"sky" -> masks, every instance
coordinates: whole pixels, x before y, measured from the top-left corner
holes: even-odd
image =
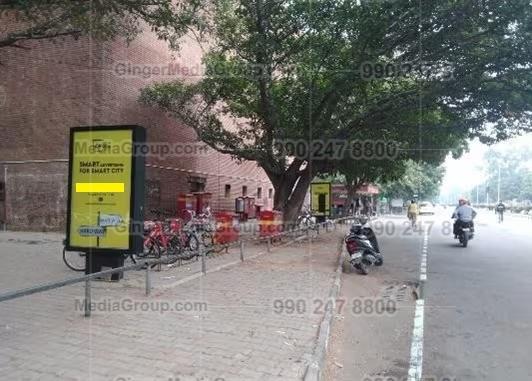
[[[441,194],[444,198],[451,195],[454,197],[463,195],[478,184],[482,183],[486,176],[484,172],[483,158],[485,153],[490,147],[484,145],[477,140],[470,141],[470,150],[458,159],[453,159],[451,155],[448,156],[444,164],[446,170],[441,189]],[[527,134],[491,146],[496,149],[505,149],[522,145],[532,146],[532,134]]]

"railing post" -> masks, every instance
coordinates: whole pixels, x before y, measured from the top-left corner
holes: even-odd
[[[206,264],[205,251],[202,246],[200,243],[199,248],[201,259],[201,270],[204,275],[205,275],[207,271],[206,268]]]
[[[243,263],[244,259],[244,243],[241,239],[240,241],[240,259]]]
[[[86,317],[90,317],[91,315],[91,281],[90,279],[86,279],[85,284],[85,291],[84,312],[84,316]]]
[[[146,296],[150,295],[151,291],[151,285],[150,272],[150,268],[149,264],[146,265],[145,280],[145,285],[146,289],[145,290]]]
[[[268,237],[267,240],[267,252],[270,252],[271,250],[271,237]]]

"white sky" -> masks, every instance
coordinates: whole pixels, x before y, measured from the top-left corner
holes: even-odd
[[[463,156],[456,160],[449,155],[444,164],[446,172],[441,189],[441,194],[445,196],[450,193],[463,192],[468,191],[478,184],[482,183],[486,175],[483,171],[484,163],[483,159],[485,152],[490,148],[476,140],[471,142],[469,152],[465,153]],[[529,134],[511,139],[497,144],[491,147],[498,148],[505,148],[525,145],[532,146],[532,134]]]

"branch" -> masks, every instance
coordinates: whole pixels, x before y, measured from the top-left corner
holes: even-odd
[[[18,42],[30,40],[36,40],[51,39],[63,36],[79,36],[82,32],[79,30],[70,30],[68,31],[51,33],[49,34],[35,35],[27,32],[23,33],[10,34],[7,38],[0,40],[0,48],[7,47],[13,47],[25,49],[31,49],[17,44]]]

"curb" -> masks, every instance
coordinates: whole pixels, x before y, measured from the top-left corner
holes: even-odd
[[[343,238],[341,238],[337,249],[338,257],[338,261],[337,268],[335,272],[335,278],[328,297],[331,302],[320,324],[319,329],[318,336],[312,358],[307,368],[303,377],[303,381],[318,381],[320,380],[326,357],[332,323],[334,318],[334,312],[336,309],[336,301],[340,290],[343,258]]]

